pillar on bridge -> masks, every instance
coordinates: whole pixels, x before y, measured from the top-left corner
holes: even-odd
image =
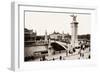
[[[53,54],[54,51],[51,45],[51,41],[49,37],[48,48],[48,54],[49,56]]]
[[[48,40],[47,35],[47,30],[45,30],[45,42],[49,41]]]
[[[64,30],[62,33],[62,40],[66,39],[64,38],[65,34],[64,36]]]
[[[36,41],[37,31],[35,29],[35,43]]]
[[[73,48],[78,45],[78,33],[77,35],[78,27],[78,22],[76,21],[76,17],[78,16],[72,15],[70,16],[74,19],[73,20],[71,24],[72,33],[71,36],[71,42],[72,48]]]

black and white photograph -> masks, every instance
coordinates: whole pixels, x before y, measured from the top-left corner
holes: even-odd
[[[1,26],[0,31],[1,31],[0,42],[0,46],[1,50],[0,55],[0,73],[11,73],[15,72],[28,73],[68,73],[100,73],[100,22],[100,0],[2,0],[0,1],[1,13],[0,18],[1,18],[0,22]]]
[[[78,13],[73,13],[69,12],[69,13],[58,12],[34,11],[25,11],[24,14],[25,15],[24,18],[24,60],[25,62],[40,61],[46,61],[67,60],[78,60],[87,59],[91,59],[91,25],[91,15],[87,13],[80,14]]]

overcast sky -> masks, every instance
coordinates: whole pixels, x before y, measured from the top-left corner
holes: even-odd
[[[46,30],[47,30],[47,34],[53,33],[55,29],[56,32],[62,33],[64,30],[64,33],[68,33],[71,34],[71,24],[70,23],[72,22],[72,18],[73,17],[69,16],[73,14],[69,14],[57,13],[51,13],[37,12],[25,12],[25,28],[32,29],[34,30],[32,31],[37,31],[37,35],[44,35]],[[79,36],[81,34],[90,34],[90,30],[91,26],[90,28],[91,24],[91,15],[79,14],[77,14],[77,16],[76,20],[79,22],[78,27],[78,32]]]

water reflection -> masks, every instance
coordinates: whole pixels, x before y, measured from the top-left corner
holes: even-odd
[[[47,51],[48,46],[33,46],[31,47],[25,47],[24,54],[25,58],[27,56],[31,56],[36,52]]]

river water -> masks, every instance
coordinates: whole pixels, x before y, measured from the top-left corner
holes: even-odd
[[[24,54],[25,58],[27,56],[32,56],[34,52],[42,51],[46,51],[47,50],[47,46],[34,46],[30,47],[25,47],[24,50]]]

